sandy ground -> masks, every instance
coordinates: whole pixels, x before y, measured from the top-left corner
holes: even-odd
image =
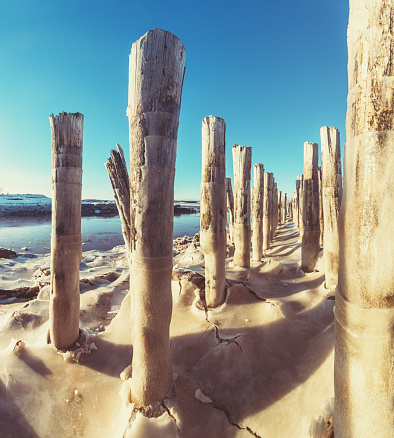
[[[299,270],[300,248],[298,232],[290,221],[280,227],[271,249],[263,260],[247,269],[233,267],[231,256],[226,259],[226,275],[229,285],[225,304],[214,310],[205,311],[199,304],[199,290],[189,270],[203,274],[203,258],[196,243],[192,243],[174,259],[173,312],[171,327],[171,354],[173,362],[174,391],[165,403],[167,412],[159,418],[148,419],[133,411],[133,406],[124,404],[119,394],[123,383],[119,375],[132,361],[128,291],[129,273],[123,245],[107,252],[93,251],[84,252],[80,270],[81,304],[81,326],[89,336],[78,353],[61,355],[45,343],[48,328],[49,256],[25,257],[0,261],[0,288],[9,289],[39,283],[42,287],[38,299],[27,302],[0,301],[0,436],[6,438],[67,437],[216,438],[251,437],[308,438],[311,422],[324,412],[328,417],[333,394],[333,309],[335,302],[332,292],[324,288],[323,260],[318,263],[317,272],[306,274]]]

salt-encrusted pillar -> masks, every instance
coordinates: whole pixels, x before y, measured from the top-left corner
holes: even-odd
[[[318,173],[319,193],[319,216],[320,236],[320,245],[323,245],[324,235],[324,218],[323,211],[322,190],[322,168],[320,165],[318,168]]]
[[[50,342],[59,350],[65,350],[74,346],[79,336],[80,291],[79,286],[79,269],[82,253],[81,226],[82,153],[84,116],[79,113],[68,113],[62,112],[58,116],[50,115],[49,119],[52,133],[52,224],[51,247],[51,289],[49,311],[50,326],[49,331]]]
[[[344,167],[345,182],[343,199],[339,215],[339,274],[335,310],[335,438],[370,437],[388,438],[394,436],[394,270],[394,189],[394,56],[394,7],[392,1],[380,0],[350,0],[350,11],[348,31],[348,82],[349,86]]]
[[[324,224],[324,253],[325,277],[326,287],[330,288],[336,285],[338,282],[339,245],[338,234],[338,217],[341,200],[342,188],[338,186],[342,183],[341,168],[340,136],[338,130],[333,127],[329,128],[325,126],[321,128],[320,132],[321,136],[321,151],[322,173],[322,193]]]
[[[299,223],[299,187],[300,183],[299,179],[296,180],[296,184],[295,199],[295,206],[294,210],[295,216],[295,225],[298,227],[296,228],[300,228]]]
[[[273,174],[268,172],[264,172],[264,186],[263,209],[263,252],[268,250],[270,245],[270,222],[271,220],[270,213],[273,184]]]
[[[251,197],[250,192],[251,166],[251,159],[252,151],[251,147],[234,145],[232,150],[233,156],[234,178],[234,241],[235,247],[234,260],[234,264],[241,267],[249,268],[250,266],[251,227],[250,220]]]
[[[225,145],[226,126],[224,120],[218,117],[209,116],[202,121],[202,166],[200,212],[200,236],[201,250],[205,257],[205,298],[207,307],[211,308],[221,305],[225,299],[225,288],[226,228],[226,188]]]
[[[227,208],[229,211],[229,222],[230,242],[234,242],[233,234],[234,220],[234,200],[232,187],[231,182],[231,178],[226,178],[226,188],[227,204]]]
[[[264,168],[262,163],[257,163],[253,165],[254,185],[252,192],[252,225],[253,229],[252,238],[252,257],[253,261],[260,261],[263,254],[263,215],[264,187]]]
[[[304,180],[303,184],[304,188],[303,193],[303,221],[304,231],[302,239],[301,252],[301,269],[305,272],[313,272],[320,249],[319,203],[318,163],[318,144],[314,143],[304,142]]]
[[[129,104],[128,109],[130,148],[131,244],[132,248],[130,285],[132,300],[131,314],[133,333],[133,347],[132,376],[130,384],[130,400],[138,407],[152,409],[156,413],[156,408],[171,391],[173,381],[169,347],[169,330],[172,308],[171,277],[172,273],[173,241],[174,182],[177,136],[184,75],[185,51],[183,44],[176,36],[159,28],[148,32],[132,45],[129,62]]]
[[[287,211],[287,195],[286,193],[282,193],[281,198],[281,220],[282,224],[284,224],[286,223]]]
[[[298,209],[298,226],[300,234],[300,239],[302,239],[303,231],[304,230],[302,216],[303,218],[303,174],[299,175],[297,175],[297,189]]]
[[[271,241],[273,240],[277,229],[278,223],[278,193],[277,184],[274,179],[273,185],[272,204],[273,205],[272,216],[273,217],[271,231]]]

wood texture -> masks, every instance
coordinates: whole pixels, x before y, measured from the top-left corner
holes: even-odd
[[[51,288],[49,314],[50,325],[49,336],[51,343],[59,350],[71,349],[75,344],[79,336],[79,312],[80,306],[79,269],[82,253],[81,225],[82,156],[84,115],[77,113],[68,113],[62,112],[58,116],[50,115],[49,119],[51,128],[52,140],[52,225],[51,248]]]
[[[263,211],[264,203],[264,167],[262,163],[257,163],[253,165],[254,185],[252,192],[252,226],[253,230],[252,239],[252,257],[253,261],[260,261],[263,254],[263,219],[264,215]]]
[[[225,273],[226,243],[226,187],[225,146],[226,126],[224,120],[218,117],[209,116],[204,119],[202,125],[202,166],[200,212],[200,238],[201,250],[205,257],[205,299],[207,307],[212,308],[223,304],[225,297],[225,288],[226,284]]]
[[[230,240],[233,244],[234,240],[233,236],[234,218],[234,199],[232,187],[231,182],[231,178],[226,178],[226,188],[227,204],[227,208],[229,212],[229,224]]]
[[[251,147],[235,145],[232,147],[234,174],[234,241],[235,247],[234,264],[241,267],[250,268],[251,235],[251,225],[250,221],[251,203],[250,183],[251,177],[251,161],[252,151]]]
[[[184,76],[185,50],[181,41],[171,33],[158,29],[150,31],[133,44],[130,55],[129,70],[129,104],[128,109],[130,145],[130,242],[132,254],[130,287],[132,298],[133,354],[130,400],[138,406],[159,406],[162,400],[169,395],[172,387],[172,373],[169,349],[169,328],[172,310],[172,299],[171,284],[173,244],[174,182],[177,136]]]
[[[119,144],[116,144],[118,150],[111,150],[110,156],[105,164],[113,189],[114,196],[121,222],[122,232],[125,243],[127,255],[130,259],[131,254],[130,241],[130,183],[125,160],[123,150]]]
[[[327,289],[335,286],[338,282],[339,248],[338,223],[338,218],[341,201],[342,185],[340,138],[339,131],[335,128],[322,127],[320,131],[321,135],[321,151],[322,173],[322,196],[323,208],[324,230],[324,250],[325,280]]]
[[[319,189],[318,178],[318,144],[305,142],[304,145],[304,154],[303,209],[303,222],[304,232],[302,237],[301,256],[301,269],[305,272],[313,272],[315,267],[320,247]]]
[[[394,104],[394,7],[391,0],[350,0],[350,10],[348,32],[348,82],[349,86],[346,122],[346,138],[344,164],[344,192],[338,220],[339,238],[339,267],[335,314],[335,437],[379,437],[386,438],[394,436],[394,344],[393,340],[394,312],[394,246],[393,242],[394,230]]]

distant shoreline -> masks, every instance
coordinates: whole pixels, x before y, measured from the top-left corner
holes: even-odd
[[[40,217],[51,216],[52,210],[52,204],[51,199],[43,195],[15,195],[0,195],[0,217]],[[88,199],[82,200],[81,207],[81,217],[100,216],[110,217],[118,215],[118,210],[114,200],[105,200]],[[174,215],[189,214],[193,214],[198,213],[199,209],[194,207],[194,203],[198,207],[199,201],[175,201],[174,210]],[[183,204],[193,204],[193,207],[186,206]]]

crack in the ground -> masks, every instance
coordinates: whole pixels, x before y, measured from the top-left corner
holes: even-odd
[[[234,343],[238,346],[242,353],[243,353],[242,347],[239,344],[236,340],[243,335],[239,335],[229,338],[221,338],[220,334],[219,333],[219,329],[217,325],[209,320],[208,314],[208,310],[205,306],[205,317],[207,322],[213,326],[216,340],[218,341],[218,343],[214,348],[218,345],[224,343],[228,345],[232,343]]]
[[[230,418],[230,413],[224,408],[218,406],[213,403],[210,405],[216,409],[222,411],[225,415],[229,423],[230,424],[240,430],[245,430],[249,432],[252,435],[257,438],[263,438],[259,435],[249,427],[248,426],[244,427],[239,425],[239,424],[232,422]]]
[[[167,413],[174,421],[176,427],[178,431],[179,433],[180,431],[180,429],[177,423],[177,421],[175,417],[171,412],[169,408],[165,403],[165,399],[162,403],[163,408],[165,409]]]

